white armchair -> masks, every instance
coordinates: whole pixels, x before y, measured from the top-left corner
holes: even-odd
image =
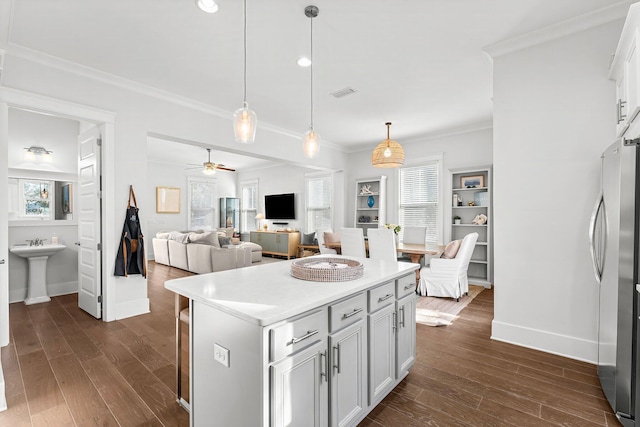
[[[421,296],[444,297],[449,297],[454,298],[458,301],[463,294],[468,293],[468,282],[467,269],[475,246],[478,238],[478,233],[473,232],[465,236],[454,259],[433,258],[429,267],[422,267],[420,275],[419,292]]]

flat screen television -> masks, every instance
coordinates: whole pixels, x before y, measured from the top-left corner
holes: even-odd
[[[265,215],[266,219],[275,220],[286,220],[295,219],[295,202],[294,193],[286,193],[288,194],[265,195]]]

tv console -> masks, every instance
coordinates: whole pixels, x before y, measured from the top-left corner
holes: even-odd
[[[268,231],[250,231],[250,241],[262,246],[262,254],[283,256],[289,259],[297,256],[297,248],[300,242],[300,232],[294,232]]]

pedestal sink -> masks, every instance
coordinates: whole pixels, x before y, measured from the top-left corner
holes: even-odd
[[[28,275],[28,284],[27,297],[24,302],[27,305],[51,301],[47,291],[46,274],[46,268],[48,257],[66,248],[66,246],[61,244],[51,244],[39,246],[15,246],[9,249],[11,252],[21,257],[28,259],[29,270]]]

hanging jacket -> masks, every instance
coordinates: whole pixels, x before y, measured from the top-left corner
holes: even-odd
[[[116,258],[114,276],[127,276],[130,274],[140,274],[146,278],[146,263],[144,251],[144,240],[140,225],[139,215],[139,211],[132,186],[130,186],[129,198],[121,239]],[[134,206],[130,205],[132,197]]]

